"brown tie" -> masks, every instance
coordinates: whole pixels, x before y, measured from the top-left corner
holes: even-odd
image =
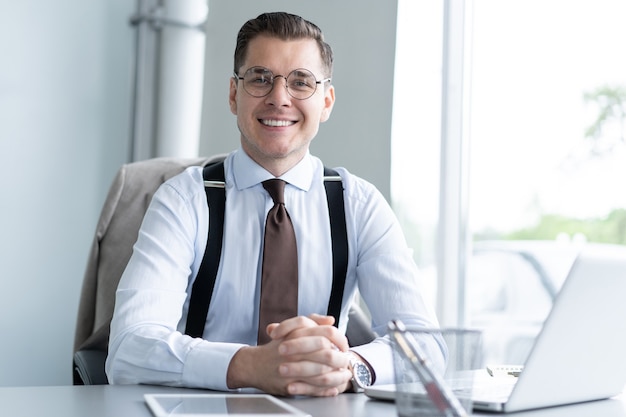
[[[268,324],[278,322],[297,315],[298,297],[298,268],[296,238],[291,220],[284,206],[284,193],[285,181],[278,179],[273,179],[262,182],[264,187],[273,199],[274,205],[268,213],[265,231],[260,299],[258,344],[265,344],[271,340],[265,329]]]

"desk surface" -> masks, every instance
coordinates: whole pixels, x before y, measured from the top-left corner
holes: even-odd
[[[118,386],[105,385],[99,386],[11,387],[0,387],[0,415],[15,417],[43,417],[47,416],[80,417],[152,417],[142,398],[145,393],[174,393],[178,392],[193,393],[207,391],[151,386]],[[397,417],[394,403],[370,400],[363,394],[342,394],[331,398],[292,398],[285,400],[292,405],[309,413],[314,417]],[[587,417],[591,416],[614,417],[626,417],[626,400],[620,398],[522,413],[515,413],[513,417]],[[494,414],[474,414],[487,415],[494,416]]]

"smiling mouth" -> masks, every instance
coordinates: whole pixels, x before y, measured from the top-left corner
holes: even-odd
[[[287,127],[292,125],[296,123],[294,121],[284,120],[264,119],[259,119],[259,121],[263,124],[267,126],[274,127]]]

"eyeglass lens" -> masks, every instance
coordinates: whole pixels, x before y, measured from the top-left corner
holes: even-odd
[[[317,86],[317,81],[314,75],[309,71],[305,69],[296,69],[286,76],[280,75],[274,75],[269,69],[261,67],[252,67],[246,71],[243,77],[243,85],[245,90],[251,95],[255,97],[262,97],[268,95],[271,91],[277,78],[284,78],[286,81],[286,87],[289,94],[296,99],[306,99],[310,97],[315,93]]]

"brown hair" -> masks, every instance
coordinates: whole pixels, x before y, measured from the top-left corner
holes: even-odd
[[[319,27],[299,16],[283,12],[275,12],[273,13],[263,13],[256,18],[248,20],[241,28],[238,34],[234,56],[234,70],[237,74],[245,60],[249,44],[249,42],[259,35],[265,35],[278,38],[282,40],[293,40],[297,39],[310,38],[316,41],[319,47],[325,73],[325,77],[332,77],[333,57],[332,47],[324,41],[323,33]]]

